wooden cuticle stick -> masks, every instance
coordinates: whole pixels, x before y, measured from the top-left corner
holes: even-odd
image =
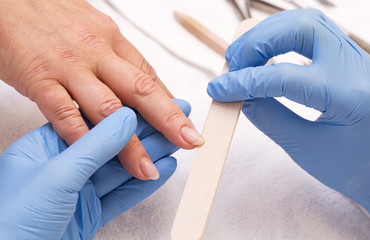
[[[228,46],[228,43],[215,34],[196,20],[193,18],[182,13],[175,11],[174,10],[174,15],[177,21],[187,30],[205,44],[212,49],[222,57],[226,56],[225,55],[225,52]]]

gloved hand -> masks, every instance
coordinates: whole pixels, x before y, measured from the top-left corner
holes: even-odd
[[[134,112],[127,108],[121,108],[100,123],[75,143],[69,147],[59,138],[49,123],[33,131],[21,138],[8,148],[0,158],[0,239],[92,239],[99,228],[103,226],[109,221],[147,197],[161,186],[173,173],[176,167],[176,159],[168,156],[178,149],[144,120],[141,116],[137,116],[137,121]],[[133,178],[123,169],[115,155],[122,149],[132,136],[134,131],[141,140],[146,150],[155,163],[161,177],[155,181],[144,181]],[[185,101],[174,100],[184,111],[187,116],[191,110],[189,106]]]
[[[350,39],[322,13],[316,10],[294,10],[279,13],[270,17],[242,36],[227,49],[226,58],[230,65],[230,73],[225,74],[214,80],[208,86],[208,94],[216,100],[223,102],[245,100],[242,110],[252,123],[283,148],[299,166],[326,185],[342,193],[361,205],[369,212],[370,208],[370,56]],[[316,109],[322,112],[321,117],[314,122],[303,119],[272,98],[283,96],[294,101]],[[263,66],[270,58],[290,51],[294,51],[313,60],[310,66],[301,66],[285,63]]]

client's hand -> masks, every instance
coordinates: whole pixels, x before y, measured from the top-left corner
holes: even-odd
[[[70,145],[86,133],[88,129],[73,101],[74,100],[87,118],[95,125],[110,114],[125,105],[135,109],[153,126],[178,147],[191,149],[201,144],[203,140],[190,121],[171,100],[172,96],[156,74],[154,70],[139,52],[123,35],[113,20],[93,7],[85,0],[42,0],[28,1],[0,0],[0,78],[36,103],[60,137]],[[134,135],[119,155],[122,164],[131,175],[144,180],[155,178],[150,173],[156,172],[154,165],[137,137]],[[150,171],[144,171],[150,167]]]

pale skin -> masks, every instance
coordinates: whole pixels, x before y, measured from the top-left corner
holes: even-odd
[[[0,0],[0,78],[36,103],[41,111],[52,124],[59,136],[71,145],[89,130],[72,100],[77,103],[81,110],[92,123],[96,124],[121,107],[122,103],[135,109],[154,127],[173,143],[182,148],[191,149],[202,144],[203,139],[177,105],[171,101],[172,95],[161,81],[154,70],[137,50],[122,34],[112,19],[100,12],[84,0],[17,0]],[[159,178],[158,172],[135,134],[126,146],[118,155],[123,167],[134,177],[145,180]]]

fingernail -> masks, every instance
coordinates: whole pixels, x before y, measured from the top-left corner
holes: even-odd
[[[159,177],[159,173],[157,169],[151,160],[147,157],[142,157],[140,161],[140,168],[143,174],[149,179],[153,180],[157,180]]]
[[[181,134],[182,136],[187,142],[192,144],[196,146],[201,146],[204,142],[204,138],[194,129],[188,126],[184,126],[181,130]]]

